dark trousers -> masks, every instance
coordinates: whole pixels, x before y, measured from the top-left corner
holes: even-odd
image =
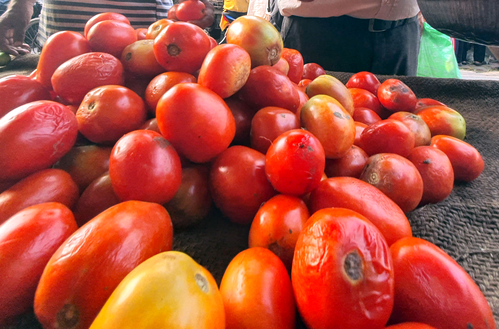
[[[376,74],[416,76],[417,68],[420,39],[420,28],[417,16],[401,21],[394,22],[380,21],[374,21],[367,19],[359,19],[347,16],[324,18],[309,18],[292,16],[283,18],[281,32],[285,47],[296,49],[302,54],[305,63],[313,62],[319,64],[326,70],[331,71],[356,73],[362,71],[369,71]]]
[[[486,46],[477,44],[472,44],[464,41],[458,40],[456,40],[457,45],[456,50],[456,56],[458,63],[460,63],[464,61],[467,61],[467,53],[470,48],[473,47],[473,60],[479,62],[484,62],[485,58],[486,48]]]

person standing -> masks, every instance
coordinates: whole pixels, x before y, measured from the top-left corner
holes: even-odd
[[[223,33],[230,23],[239,17],[247,14],[249,5],[249,0],[224,0],[223,10],[220,22],[220,28]]]

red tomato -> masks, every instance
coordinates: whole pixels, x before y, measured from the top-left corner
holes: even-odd
[[[168,141],[159,134],[149,130],[135,130],[125,135],[117,141],[113,148],[109,162],[109,172],[113,188],[116,194],[122,201],[131,200],[135,200],[151,202],[162,204],[171,200],[179,188],[181,183],[182,172],[180,159],[175,150]]]
[[[416,114],[422,118],[429,127],[432,136],[439,135],[448,135],[463,140],[466,135],[466,122],[462,115],[457,111],[445,106],[428,106],[417,111]]]
[[[446,105],[436,100],[429,98],[419,98],[417,103],[416,106],[415,111],[417,111],[424,107],[436,105],[446,106]]]
[[[147,32],[147,28],[139,28],[135,29],[137,40],[145,40],[146,38]]]
[[[425,323],[438,328],[446,329],[465,328],[484,329],[495,328],[495,321],[490,306],[480,289],[466,271],[446,253],[435,245],[420,238],[411,237],[400,240],[390,247],[395,275],[395,296],[392,317],[390,321],[394,323],[411,321]]]
[[[362,171],[369,157],[361,148],[353,144],[352,146],[345,155],[340,158],[334,159],[326,159],[325,169],[325,173],[327,177],[336,177],[345,176],[359,178]]]
[[[399,120],[407,126],[415,136],[415,147],[419,146],[430,145],[431,135],[430,129],[423,119],[419,116],[409,112],[399,111],[390,115],[389,119]]]
[[[206,7],[204,3],[200,1],[196,0],[191,0],[189,1],[185,1],[179,4],[177,8],[175,13],[178,20],[185,21],[198,20],[202,19],[205,15],[205,11]]]
[[[229,148],[223,152],[216,158],[211,166],[210,179],[210,190],[215,204],[222,212],[226,216],[233,222],[241,224],[250,224],[261,205],[276,194],[274,189],[267,179],[265,172],[265,155],[248,147],[235,145]]]
[[[296,244],[291,276],[294,294],[300,314],[308,328],[321,329],[331,328],[331,324],[339,328],[383,328],[390,316],[393,304],[394,282],[393,267],[388,245],[380,231],[363,216],[352,210],[340,208],[330,208],[317,211],[311,216],[300,235]]]
[[[289,64],[287,61],[287,60],[282,57],[277,61],[278,62],[271,67],[273,67],[275,68],[285,75],[288,75],[289,69]],[[288,77],[289,79],[289,76]]]
[[[224,100],[229,108],[234,117],[236,126],[236,131],[235,136],[232,142],[232,145],[241,145],[250,146],[250,135],[252,120],[255,114],[255,110],[246,103],[241,100],[235,94],[234,96],[227,98]]]
[[[125,47],[137,41],[137,36],[133,27],[129,24],[123,22],[112,20],[105,20],[97,23],[91,27],[86,36],[87,39],[93,52],[98,52],[109,53],[117,58],[121,58],[121,55]]]
[[[155,39],[156,36],[168,25],[174,22],[173,21],[173,20],[166,18],[167,19],[162,19],[158,20],[150,25],[149,26],[147,30],[146,38],[149,39]],[[168,13],[169,15],[172,9],[171,7]]]
[[[390,119],[386,119],[374,123],[366,127],[362,132],[360,138],[360,146],[369,156],[380,153],[394,153],[406,157],[411,152],[415,145],[415,138],[413,133],[401,121]]]
[[[78,187],[72,179],[70,175],[64,171],[59,169],[46,169],[37,172],[25,178],[12,186],[0,194],[0,224],[4,222],[12,216],[23,209],[33,205],[49,202],[56,202],[61,203],[71,209],[75,204],[79,196],[79,192]]]
[[[313,80],[306,88],[306,94],[311,98],[317,95],[327,95],[332,97],[338,101],[351,116],[354,111],[354,106],[353,99],[351,94],[344,84],[338,79],[330,75],[322,75]]]
[[[323,68],[323,67],[316,63],[306,63],[303,68],[302,79],[308,79],[313,80],[318,77],[326,74],[326,72]]]
[[[71,235],[55,252],[45,268],[36,291],[34,303],[35,315],[44,327],[57,328],[57,327],[88,328],[109,296],[125,276],[139,264],[152,256],[164,251],[171,250],[172,244],[172,224],[167,211],[159,204],[136,201],[128,201],[116,205],[99,214]]]
[[[102,21],[108,20],[112,20],[121,22],[126,23],[130,26],[130,23],[127,17],[121,14],[113,12],[103,12],[105,13],[100,13],[95,15],[88,20],[85,25],[84,30],[84,36],[87,37],[87,35],[90,29],[96,24]]]
[[[360,137],[363,131],[368,125],[365,124],[361,122],[355,121],[355,125],[356,131],[354,145],[359,146],[359,148],[361,144],[360,140]]]
[[[368,183],[352,177],[334,177],[323,180],[320,184],[310,195],[309,208],[312,213],[324,208],[335,207],[345,208],[353,210],[364,216],[378,228],[385,238],[389,246],[402,237],[412,236],[412,232],[410,224],[406,216],[400,207],[378,189]]]
[[[115,85],[106,85],[93,89],[86,94],[79,107],[76,114],[79,132],[84,135],[87,139],[95,143],[106,144],[113,144],[125,134],[142,126],[145,122],[147,118],[147,111],[143,99],[134,92],[126,87]]]
[[[279,194],[270,199],[261,206],[253,220],[249,231],[248,244],[250,248],[255,247],[262,247],[270,250],[279,257],[290,274],[296,242],[298,237],[310,215],[307,207],[303,200],[297,197]]]
[[[134,75],[148,77],[149,79],[165,71],[163,67],[157,62],[153,49],[153,44],[154,40],[148,39],[136,41],[126,46],[120,56],[121,62],[126,72]]]
[[[393,112],[400,111],[410,112],[414,112],[417,102],[417,98],[413,91],[405,84],[401,81],[397,79],[386,79],[379,87],[377,93],[378,98],[380,103],[387,109]]]
[[[13,180],[23,178],[42,169],[49,168],[71,149],[75,143],[78,131],[77,123],[74,115],[69,108],[62,104],[51,101],[37,101],[26,104],[11,111],[0,119],[0,180]]]
[[[312,80],[310,79],[303,79],[298,83],[298,87],[300,87],[304,92],[306,89],[306,88],[308,85]]]
[[[176,16],[176,11],[178,7],[179,3],[175,4],[169,9],[167,14],[167,18],[174,21],[178,21],[178,18]]]
[[[140,129],[145,130],[151,130],[161,134],[161,133],[157,124],[157,120],[156,118],[152,118],[152,119],[147,120],[144,124]]]
[[[266,153],[265,170],[267,177],[275,189],[283,194],[287,194],[296,196],[300,196],[310,192],[318,186],[322,178],[325,166],[325,157],[324,150],[319,140],[310,132],[300,129],[294,129],[286,132],[277,137]]]
[[[364,107],[356,107],[352,116],[354,121],[364,123],[367,125],[369,125],[375,122],[381,121],[381,119],[379,115],[374,111],[368,108]]]
[[[289,70],[287,74],[290,80],[297,84],[299,83],[302,78],[303,74],[304,61],[302,55],[298,50],[287,48],[283,48],[281,56],[283,58],[288,62],[289,66]]]
[[[224,304],[226,319],[226,327],[236,329],[259,329],[263,328],[284,329],[290,329],[295,328],[295,306],[291,282],[288,274],[281,260],[268,249],[256,247],[242,251],[231,260],[221,280],[220,291]]]
[[[34,79],[21,75],[11,75],[0,79],[0,98],[2,101],[0,104],[0,118],[1,118],[13,109],[31,102],[42,100],[51,100],[51,96],[47,88],[44,87],[41,83]]]
[[[235,135],[235,122],[232,113],[221,97],[212,91],[195,83],[183,83],[175,86],[162,96],[158,103],[156,112],[158,125],[164,137],[173,144],[176,150],[190,160],[197,163],[208,162],[226,149],[232,141]]]
[[[354,108],[364,107],[370,109],[380,116],[384,114],[384,110],[381,105],[376,95],[364,89],[358,88],[348,88],[348,90],[352,96],[353,101],[354,105]]]
[[[411,322],[407,322],[403,323],[392,325],[385,327],[385,329],[436,329],[435,327],[425,324],[421,323]]]
[[[147,86],[145,93],[145,100],[148,106],[149,111],[151,115],[156,116],[156,107],[159,100],[165,93],[175,85],[179,83],[186,82],[196,82],[196,78],[192,75],[188,73],[182,72],[165,72],[158,75],[151,80]]]
[[[361,71],[352,75],[349,79],[346,84],[347,88],[358,88],[366,90],[370,92],[375,95],[377,95],[378,89],[381,84],[379,80],[376,75],[370,72],[365,71]]]

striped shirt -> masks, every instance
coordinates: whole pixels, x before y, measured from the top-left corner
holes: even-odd
[[[151,24],[160,19],[167,17],[167,13],[169,9],[173,4],[172,0],[123,0],[119,1],[115,0],[43,0],[43,5],[40,18],[37,40],[40,45],[43,45],[48,37],[57,32],[67,30],[83,33],[85,24],[91,17],[99,13],[108,12],[116,12],[126,16],[134,28],[146,28]]]

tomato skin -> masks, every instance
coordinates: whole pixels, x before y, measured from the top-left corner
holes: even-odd
[[[154,255],[171,249],[173,236],[171,220],[166,210],[159,204],[136,201],[127,201],[116,205],[99,214],[71,235],[55,252],[45,268],[36,291],[34,305],[35,314],[42,325],[46,328],[68,327],[77,328],[88,328],[103,305],[116,287],[127,274],[140,263]]]
[[[434,327],[423,323],[411,322],[403,322],[405,323],[396,324],[385,327],[385,329],[437,329]]]
[[[330,75],[323,75],[318,77],[308,84],[306,88],[306,92],[307,96],[311,98],[317,95],[326,95],[330,96],[339,102],[350,115],[352,115],[354,111],[354,104],[352,96],[348,89],[341,81],[334,77]]]
[[[361,146],[360,138],[363,131],[368,125],[364,123],[356,121],[355,122],[356,133],[355,136],[354,145],[361,147],[360,144]]]
[[[226,327],[236,329],[265,328],[288,329],[295,328],[295,305],[290,278],[281,260],[273,253],[267,249],[259,247],[253,247],[245,250],[236,255],[229,264],[222,278],[220,290],[224,304],[226,319]]]
[[[447,329],[456,328],[495,328],[495,321],[489,305],[481,290],[466,271],[446,253],[431,242],[415,237],[400,240],[390,247],[393,260],[395,275],[395,296],[393,313],[390,322],[396,323],[412,321],[426,323],[437,328]]]
[[[145,100],[148,106],[149,113],[154,116],[156,116],[156,107],[159,100],[164,94],[176,84],[184,82],[189,82],[194,83],[198,80],[191,74],[183,72],[165,72],[158,75],[152,79],[149,83],[146,88],[145,95]]]
[[[150,25],[149,26],[147,30],[146,37],[146,39],[155,39],[156,36],[168,25],[174,22],[173,20],[167,18],[158,20]]]
[[[386,119],[371,124],[363,130],[360,136],[360,143],[359,145],[369,156],[380,153],[394,153],[406,157],[413,149],[415,145],[415,136],[403,123],[397,120],[390,119]]]
[[[102,21],[109,20],[119,21],[127,24],[130,25],[130,23],[127,17],[121,14],[113,12],[103,12],[105,13],[100,13],[95,15],[88,20],[85,25],[84,30],[84,36],[87,37],[89,30],[96,24]]]
[[[352,146],[345,155],[340,158],[336,159],[326,159],[325,174],[329,177],[334,177],[345,176],[359,178],[366,163],[369,157],[361,148],[353,144]]]
[[[321,182],[320,185],[310,194],[309,208],[312,213],[324,208],[335,207],[347,208],[357,212],[364,216],[378,228],[385,238],[389,245],[404,237],[412,236],[412,230],[409,222],[406,216],[399,206],[379,190],[373,186],[359,179],[351,177],[332,177]]]
[[[355,108],[362,107],[370,109],[380,116],[384,113],[381,105],[376,95],[364,89],[358,88],[348,88],[353,100]]]
[[[234,138],[231,144],[234,145],[239,145],[250,146],[250,137],[252,121],[256,111],[246,103],[239,99],[237,95],[224,99],[225,102],[229,108],[235,120],[236,130]]]
[[[431,132],[428,126],[424,120],[418,115],[410,112],[399,111],[390,115],[389,118],[390,119],[398,120],[405,124],[413,133],[415,137],[415,147],[420,146],[429,145],[431,140]]]
[[[289,69],[289,64],[285,58],[281,57],[276,64],[275,64],[271,66],[275,68],[285,75],[288,75]],[[288,77],[289,79],[289,76]]]
[[[142,77],[147,77],[148,80],[164,72],[164,69],[157,61],[153,51],[153,40],[149,39],[145,39],[141,40],[138,40],[126,46],[123,50],[120,56],[121,63],[123,64],[124,69],[127,73]]]
[[[439,101],[429,98],[419,98],[417,103],[416,106],[415,111],[417,111],[424,107],[436,105],[445,106],[447,106]]]
[[[97,23],[91,27],[86,36],[87,39],[93,52],[99,52],[108,53],[119,59],[125,47],[137,41],[137,36],[134,28],[129,24],[123,22],[111,20],[106,20]]]
[[[64,171],[59,169],[46,169],[37,172],[23,179],[0,194],[0,224],[4,222],[17,212],[27,207],[41,203],[52,202],[59,202],[71,209],[78,199],[79,194],[78,187],[72,179],[70,175]]]
[[[455,137],[443,135],[437,135],[432,137],[430,146],[432,146],[444,152],[451,162],[454,173],[454,179],[469,182],[479,177],[479,175],[483,172],[484,166],[484,162],[480,154],[476,148],[469,144]]]
[[[375,95],[377,95],[378,89],[381,84],[379,80],[376,75],[370,72],[365,71],[361,71],[354,74],[350,77],[346,84],[347,88],[358,88],[366,90],[370,92]]]
[[[0,287],[0,326],[4,319],[20,315],[28,311],[32,305],[36,287],[46,264],[52,255],[63,242],[68,237],[77,229],[73,214],[65,205],[54,202],[35,205],[21,210],[0,226],[0,266],[0,274],[3,283]]]
[[[78,130],[75,117],[69,108],[62,104],[51,101],[35,101],[16,108],[0,119],[0,175],[0,180],[8,180],[21,179],[40,170],[50,167],[72,148],[76,141]]]
[[[466,124],[465,120],[459,112],[448,107],[435,105],[437,106],[430,106],[422,108],[415,113],[423,119],[430,129],[432,136],[439,135],[448,135],[463,140],[466,135]]]
[[[180,2],[175,13],[178,20],[185,21],[185,22],[193,20],[198,20],[202,19],[205,15],[205,10],[206,6],[203,2],[196,0],[192,0],[188,1]]]
[[[289,70],[287,74],[291,81],[298,84],[302,78],[303,74],[304,61],[302,55],[298,50],[287,48],[283,48],[281,56],[283,58],[288,62],[289,66]]]
[[[389,318],[393,305],[394,281],[393,265],[388,245],[379,230],[363,216],[352,210],[341,208],[329,208],[316,211],[307,222],[297,241],[295,251],[291,276],[293,288],[299,312],[308,328],[319,329],[331,328],[331,323],[340,328],[383,328]]]
[[[305,63],[303,69],[302,79],[306,79],[313,80],[318,77],[326,74],[326,71],[319,64],[315,63]]]
[[[365,107],[356,107],[352,116],[354,121],[365,123],[367,125],[368,125],[375,122],[381,121],[380,117],[377,113],[370,109]]]
[[[2,101],[0,104],[0,118],[2,117],[12,110],[28,103],[41,100],[52,100],[49,91],[41,83],[34,79],[21,75],[11,75],[0,79],[0,98]]]
[[[377,93],[378,98],[380,103],[387,109],[393,112],[400,111],[410,112],[414,112],[417,102],[417,98],[413,91],[404,83],[398,79],[386,79],[379,87]]]

